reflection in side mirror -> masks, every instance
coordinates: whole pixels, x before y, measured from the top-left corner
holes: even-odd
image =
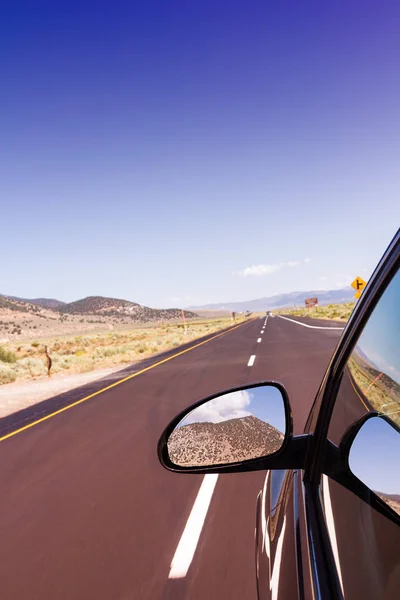
[[[263,384],[224,393],[204,402],[191,411],[177,424],[167,441],[169,460],[175,465],[181,467],[203,467],[224,464],[229,464],[272,455],[280,450],[284,444],[287,427],[285,405],[281,390],[273,384]]]
[[[400,514],[400,434],[396,427],[392,425],[385,419],[378,416],[373,416],[365,421],[357,433],[350,449],[349,458],[349,466],[353,474],[372,490],[387,504],[395,511]]]

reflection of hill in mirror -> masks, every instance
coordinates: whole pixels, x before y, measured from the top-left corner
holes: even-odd
[[[389,416],[396,424],[400,426],[400,384],[385,372],[381,371],[374,365],[368,361],[364,352],[362,355],[356,350],[349,359],[348,366],[352,379],[360,391],[363,396],[369,403],[373,409],[381,412]]]
[[[203,422],[181,426],[173,432],[168,442],[168,450],[171,461],[177,465],[186,466],[203,466],[215,464],[231,463],[269,455],[279,450],[283,443],[284,435],[271,425],[253,416],[249,416],[216,423]]]

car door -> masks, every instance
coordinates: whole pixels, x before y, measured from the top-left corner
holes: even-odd
[[[368,486],[372,498],[377,496],[400,516],[400,273],[398,270],[375,307],[346,363],[330,422],[328,438],[338,446],[352,424],[370,413],[375,412],[386,419],[367,420],[357,435],[350,456],[349,466],[355,476]],[[375,510],[369,498],[361,499],[332,479],[323,475],[322,494],[326,520],[344,595],[349,600],[360,598],[371,600],[379,598],[393,600],[400,596],[400,523]]]
[[[319,478],[319,496],[341,593],[346,600],[392,600],[399,598],[400,582],[400,273],[399,268],[400,242],[398,234],[373,278],[374,281],[360,309],[354,316],[330,366],[309,422],[308,428],[312,435],[323,436],[325,429],[327,441],[321,443],[319,456],[314,456],[306,469],[308,478],[315,481]]]
[[[378,269],[364,309],[358,311],[346,331],[323,381],[306,428],[306,434],[314,441],[305,470],[276,470],[267,473],[263,489],[257,500],[256,535],[256,570],[259,599],[325,597],[321,590],[320,582],[329,588],[327,571],[331,570],[331,579],[337,579],[337,591],[329,589],[333,597],[393,600],[399,597],[400,581],[400,522],[393,513],[400,515],[400,305],[399,239],[398,235]],[[312,556],[311,521],[318,522],[318,512],[322,516],[324,533],[318,554],[326,554],[326,563],[318,556],[319,567]],[[331,454],[335,449],[346,464],[341,477],[337,461],[334,467],[321,460],[316,470],[312,454]],[[318,503],[312,507],[305,496],[306,488]],[[350,451],[348,437],[355,426],[357,430]],[[360,492],[357,479],[365,486]],[[353,480],[347,473],[353,468]],[[347,357],[339,363],[347,350]],[[323,422],[325,429],[317,426]]]

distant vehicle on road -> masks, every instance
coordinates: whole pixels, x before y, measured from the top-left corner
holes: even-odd
[[[162,465],[171,471],[203,474],[265,471],[264,483],[256,502],[255,572],[259,600],[311,599],[324,600],[397,600],[400,596],[400,274],[400,229],[376,269],[351,316],[324,376],[302,434],[294,436],[289,396],[283,385],[274,381],[258,381],[228,390],[221,390],[189,407],[175,417],[162,434],[158,446],[158,454]],[[309,328],[310,344],[314,335],[320,335],[310,324],[298,324]]]

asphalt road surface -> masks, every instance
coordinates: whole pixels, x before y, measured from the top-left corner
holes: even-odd
[[[161,431],[175,414],[193,402],[220,389],[266,379],[278,380],[286,386],[293,410],[295,433],[301,433],[322,377],[341,333],[338,329],[313,329],[277,317],[269,318],[263,335],[261,319],[252,320],[222,334],[164,355],[127,370],[107,382],[95,383],[53,399],[0,421],[0,580],[2,600],[84,600],[209,599],[226,598],[241,600],[256,598],[254,552],[255,502],[265,477],[264,472],[214,476],[201,491],[206,508],[198,541],[191,550],[193,556],[187,565],[170,568],[203,481],[204,476],[171,474],[158,465],[156,446]],[[187,573],[177,578],[179,568]],[[115,384],[122,376],[126,381]]]

